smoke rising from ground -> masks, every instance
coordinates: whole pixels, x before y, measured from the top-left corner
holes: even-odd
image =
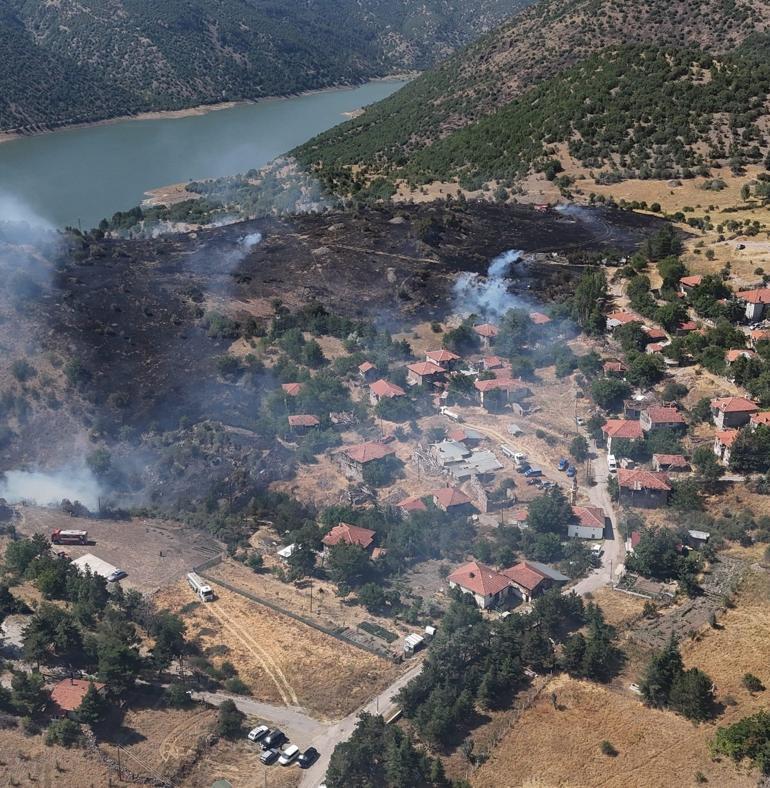
[[[92,472],[85,466],[60,469],[52,472],[15,470],[6,472],[0,479],[0,496],[12,504],[25,501],[44,506],[57,505],[66,498],[73,502],[77,500],[91,510],[97,510],[99,506],[99,499],[103,492]]]
[[[522,252],[517,250],[509,250],[494,258],[490,263],[486,276],[468,272],[462,273],[457,279],[453,287],[453,297],[457,313],[482,315],[490,319],[502,317],[508,310],[522,305],[519,299],[508,291],[507,276],[512,265],[522,258]]]
[[[249,251],[261,242],[263,238],[262,234],[259,231],[245,235],[240,241],[240,245],[245,251]]]

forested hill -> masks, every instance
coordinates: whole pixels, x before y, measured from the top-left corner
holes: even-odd
[[[559,78],[580,79],[568,70],[600,51],[613,69],[632,63],[633,47],[656,46],[677,53],[690,46],[717,56],[751,41],[758,56],[767,55],[767,39],[760,34],[770,27],[770,1],[762,0],[640,0],[632,5],[618,0],[541,0],[505,25],[475,42],[359,117],[320,136],[296,151],[305,165],[322,161],[330,169],[351,163],[398,165],[421,158],[437,140],[451,139],[462,129],[509,106],[514,109],[513,101],[525,99],[534,86],[548,86],[549,98],[564,104],[564,96],[560,97]],[[659,84],[657,95],[645,85],[646,99],[668,101],[665,85]],[[452,144],[444,142],[433,150],[436,158],[444,156]],[[678,67],[663,74],[666,78],[680,79]],[[504,140],[486,138],[485,145],[496,146]],[[601,79],[593,86],[601,95]]]
[[[0,0],[0,131],[27,130],[88,121],[149,110],[176,109],[199,104],[283,94],[357,81],[398,71],[426,68],[528,4],[528,0],[221,0],[42,0]]]

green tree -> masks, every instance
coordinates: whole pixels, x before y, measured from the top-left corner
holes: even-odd
[[[590,335],[598,335],[603,333],[606,328],[604,314],[608,301],[608,292],[606,278],[603,269],[587,270],[581,277],[576,286],[574,294],[569,301],[569,305],[571,317],[584,332]]]
[[[645,673],[639,685],[642,696],[647,704],[654,707],[661,708],[668,706],[671,691],[675,680],[684,670],[683,665],[676,638],[672,635],[666,647],[660,652],[654,654],[647,666]]]
[[[704,488],[712,493],[717,489],[719,481],[725,473],[725,469],[718,461],[713,451],[710,446],[700,446],[693,452],[692,461],[698,472]]]
[[[734,724],[718,728],[716,735],[711,746],[712,754],[717,755],[724,755],[730,758],[737,764],[747,759],[765,775],[770,774],[770,712],[760,710],[758,713],[740,720]]]
[[[561,489],[556,486],[531,502],[527,515],[527,524],[534,531],[541,534],[552,533],[558,536],[566,534],[567,526],[573,515],[571,506]]]
[[[611,412],[619,410],[622,405],[623,400],[631,395],[631,386],[625,381],[613,378],[596,378],[591,385],[591,395],[594,401],[603,409]]]
[[[56,744],[65,747],[71,747],[81,742],[82,736],[80,726],[72,720],[67,718],[52,721],[47,730],[45,738],[45,743],[50,746]]]
[[[100,722],[104,717],[108,711],[109,705],[105,697],[96,687],[91,681],[88,689],[76,711],[77,719],[82,723],[92,726]]]
[[[361,583],[371,570],[369,557],[365,550],[357,545],[341,543],[331,547],[328,557],[328,566],[332,580],[339,586],[355,587]]]
[[[662,379],[664,372],[664,363],[662,358],[658,355],[643,353],[636,353],[629,356],[626,378],[630,384],[638,388],[645,389],[650,388]]]
[[[11,702],[20,714],[33,716],[41,711],[48,701],[49,693],[45,688],[45,678],[38,672],[13,671],[11,681]]]
[[[677,674],[672,684],[668,704],[671,709],[694,721],[704,721],[712,715],[714,701],[713,682],[710,677],[696,667]]]
[[[47,554],[50,549],[50,544],[47,538],[43,534],[37,533],[30,539],[23,539],[12,542],[7,546],[5,554],[5,566],[12,572],[19,574],[23,574],[34,560],[41,555]]]
[[[569,452],[576,462],[584,462],[588,457],[588,442],[582,435],[578,435],[570,442]]]
[[[243,722],[246,716],[236,706],[233,700],[227,699],[219,705],[218,712],[216,730],[219,735],[225,738],[234,740],[240,738]]]
[[[770,427],[759,425],[755,429],[745,428],[741,430],[736,439],[731,450],[730,465],[731,470],[740,473],[766,473],[770,468]]]

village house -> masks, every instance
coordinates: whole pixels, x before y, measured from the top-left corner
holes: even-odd
[[[684,295],[688,295],[693,289],[701,284],[703,276],[697,275],[692,275],[680,278],[679,283],[680,292]]]
[[[526,560],[520,562],[508,569],[503,570],[501,574],[509,580],[514,593],[525,602],[529,602],[534,598],[540,595],[553,586],[568,582],[569,578],[548,566],[539,562]]]
[[[686,541],[688,546],[698,550],[710,541],[710,532],[706,532],[701,530],[689,529],[687,533]]]
[[[450,486],[434,491],[432,494],[433,501],[437,508],[451,514],[470,514],[473,510],[472,501],[464,492],[456,487]]]
[[[714,453],[724,465],[728,465],[730,461],[732,447],[739,434],[739,429],[731,428],[716,431],[713,449]]]
[[[642,329],[646,336],[648,344],[651,343],[658,343],[665,345],[669,338],[666,332],[662,329],[643,325]]]
[[[627,439],[628,440],[638,440],[643,438],[643,432],[639,421],[620,419],[610,419],[603,425],[601,429],[606,441],[608,453],[613,453],[612,444],[613,440]]]
[[[74,718],[75,713],[80,706],[92,683],[99,693],[104,693],[105,684],[82,679],[68,678],[58,682],[51,690],[49,707],[52,715],[59,718],[69,717]]]
[[[668,406],[655,406],[644,409],[640,412],[639,423],[644,432],[660,429],[667,429],[671,430],[684,429],[686,425],[685,419],[676,407]]]
[[[294,414],[288,416],[288,423],[294,433],[298,435],[301,435],[305,433],[310,429],[318,427],[320,424],[320,420],[315,416],[311,414]]]
[[[770,427],[770,411],[762,411],[752,415],[750,419],[750,426],[753,432],[758,426],[763,426]]]
[[[570,538],[593,539],[603,539],[604,533],[606,522],[606,516],[604,510],[598,507],[586,506],[572,506],[574,521],[568,524],[568,535]]]
[[[418,385],[429,384],[443,379],[446,372],[445,368],[431,361],[426,361],[407,365],[407,382],[411,385]]]
[[[510,521],[510,523],[520,528],[528,528],[528,511],[525,509],[516,509],[511,514],[506,516],[506,519]]]
[[[694,321],[690,321],[681,322],[676,328],[674,332],[677,336],[684,336],[691,333],[699,328],[698,324]]]
[[[445,468],[453,464],[460,463],[472,453],[463,443],[448,439],[432,445],[430,450],[432,455],[441,467]]]
[[[479,445],[485,438],[483,434],[471,428],[460,427],[450,430],[447,434],[447,439],[464,445],[469,448],[473,448]]]
[[[620,311],[609,313],[606,317],[606,328],[611,331],[620,326],[635,322],[641,323],[642,321],[641,317],[632,312]]]
[[[302,388],[302,384],[297,382],[282,384],[281,388],[287,396],[293,397],[298,396]]]
[[[347,476],[358,481],[363,481],[363,471],[366,466],[382,462],[386,458],[395,454],[395,448],[378,440],[343,448],[332,455],[334,460]]]
[[[359,374],[363,381],[368,383],[377,377],[377,369],[375,365],[368,361],[364,361],[358,368]]]
[[[458,588],[465,594],[471,595],[479,608],[483,610],[493,608],[506,599],[510,592],[510,580],[490,567],[477,561],[472,561],[459,567],[448,576],[448,582],[450,589]]]
[[[431,362],[436,365],[440,366],[449,371],[454,371],[462,360],[460,356],[446,349],[440,349],[426,352],[426,361]]]
[[[733,396],[729,397],[711,399],[711,410],[713,421],[718,430],[723,430],[729,428],[741,427],[750,421],[751,415],[759,411],[759,407],[752,401],[743,397]]]
[[[619,468],[617,474],[617,479],[619,491],[619,504],[626,506],[632,506],[646,508],[654,508],[666,505],[671,488],[668,477],[664,473],[648,471],[644,469],[629,469]]]
[[[322,542],[326,551],[335,545],[342,544],[355,545],[366,551],[372,546],[376,535],[375,531],[342,522],[335,526],[323,537]]]
[[[485,402],[485,396],[492,392],[501,392],[492,396],[497,403],[497,396],[503,404],[523,398],[530,395],[531,391],[526,384],[521,381],[503,377],[489,380],[476,380],[473,385],[479,395],[479,400],[482,407],[487,407],[490,401]]]
[[[412,496],[404,499],[395,504],[396,507],[401,510],[402,514],[407,515],[419,511],[427,511],[427,505],[421,496]]]
[[[492,324],[488,323],[485,323],[474,326],[473,331],[480,337],[481,343],[483,348],[488,349],[494,344],[495,340],[499,333],[498,328]]]
[[[630,555],[635,555],[635,549],[638,545],[640,541],[641,537],[641,533],[638,531],[633,531],[626,540],[625,546],[626,548],[626,552]]]
[[[686,472],[690,470],[690,466],[689,462],[684,455],[678,454],[653,454],[652,459],[652,466],[654,471],[661,472]]]
[[[627,371],[626,365],[622,362],[618,360],[609,360],[604,362],[603,367],[604,374],[607,376],[618,377],[623,377]]]
[[[543,313],[537,311],[529,312],[529,318],[531,322],[535,325],[546,325],[552,322],[550,317],[549,317]]]
[[[645,351],[648,354],[658,354],[662,353],[663,349],[667,343],[655,342],[646,346]]]
[[[767,305],[770,301],[770,288],[759,288],[751,290],[740,291],[735,294],[737,299],[745,303],[745,313],[746,319],[750,322],[756,322],[762,320],[764,317]]]
[[[505,362],[501,357],[494,355],[489,355],[482,358],[481,363],[481,368],[488,371],[502,368]]]
[[[757,354],[754,350],[743,348],[737,348],[733,349],[730,349],[725,352],[725,361],[728,367],[741,358],[748,359],[755,358]]]
[[[770,341],[770,329],[757,329],[750,331],[749,336],[752,347],[756,348],[760,342]]]
[[[623,412],[624,418],[634,420],[639,420],[642,411],[659,404],[658,400],[653,396],[648,394],[644,395],[638,394],[624,401],[624,407]]]
[[[392,399],[406,396],[406,392],[399,386],[384,379],[380,379],[369,385],[369,391],[370,401],[372,405],[376,405],[383,399]]]

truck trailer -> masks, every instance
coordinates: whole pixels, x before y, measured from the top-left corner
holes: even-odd
[[[204,602],[214,601],[214,594],[212,589],[200,576],[192,572],[186,575],[188,583],[197,596]]]
[[[50,541],[54,544],[77,544],[84,545],[88,544],[88,532],[84,530],[68,530],[56,529],[51,533]]]

